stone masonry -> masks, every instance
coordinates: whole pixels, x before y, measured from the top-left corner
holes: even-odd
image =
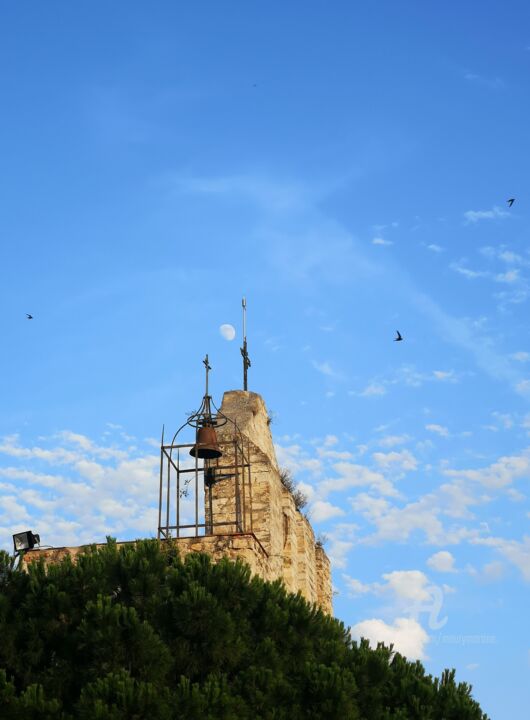
[[[249,564],[252,572],[266,580],[282,580],[287,590],[294,593],[300,592],[307,600],[318,605],[328,614],[332,614],[332,591],[329,559],[321,546],[317,544],[309,521],[296,507],[292,494],[282,484],[271,434],[267,409],[261,395],[245,391],[229,391],[224,394],[221,412],[236,423],[250,454],[252,522],[250,526],[250,508],[246,506],[247,520],[243,533],[233,534],[232,530],[215,527],[215,533],[199,537],[186,537],[175,540],[183,556],[191,552],[206,552],[215,560],[221,557],[240,558]],[[212,491],[212,509],[216,522],[226,519],[229,523],[233,518],[234,479],[226,478],[215,484]],[[25,564],[43,556],[47,562],[57,561],[66,554],[77,555],[83,548],[57,548],[50,550],[32,550],[23,557]],[[234,427],[230,423],[218,429],[219,441],[227,440]],[[206,509],[208,513],[208,498],[206,497]]]

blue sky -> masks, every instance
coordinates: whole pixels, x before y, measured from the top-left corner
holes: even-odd
[[[211,355],[213,397],[241,386],[240,301],[247,295],[251,389],[262,394],[274,417],[273,430],[281,464],[289,466],[310,498],[309,511],[316,530],[326,534],[333,563],[336,614],[357,632],[395,641],[409,656],[421,657],[431,673],[453,665],[494,719],[518,718],[529,699],[530,645],[527,616],[530,576],[528,480],[530,476],[530,268],[529,133],[530,11],[524,3],[443,4],[388,2],[155,3],[4,3],[0,23],[0,188],[0,291],[3,351],[0,355],[0,544],[9,549],[13,532],[31,527],[50,545],[100,540],[109,532],[124,540],[155,532],[157,449],[162,423],[175,428],[200,401],[203,386],[202,357]],[[237,338],[229,343],[218,331],[223,322],[236,326]],[[392,342],[398,327],[406,341]]]

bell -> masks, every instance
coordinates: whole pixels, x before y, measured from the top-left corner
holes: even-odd
[[[213,426],[206,426],[198,428],[196,435],[196,443],[189,452],[191,456],[205,459],[214,459],[222,456],[222,452],[220,451],[215,430]]]

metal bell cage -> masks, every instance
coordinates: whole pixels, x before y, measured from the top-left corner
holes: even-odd
[[[215,405],[208,391],[208,375],[210,368],[207,355],[203,362],[206,369],[206,391],[199,409],[190,415],[184,424],[177,430],[170,444],[164,444],[164,430],[162,430],[158,524],[158,539],[220,535],[232,535],[252,532],[252,487],[250,457],[250,442],[239,430],[236,422],[223,414]],[[180,434],[189,426],[195,429],[195,439],[193,443],[177,443]],[[219,438],[216,429],[223,427]]]

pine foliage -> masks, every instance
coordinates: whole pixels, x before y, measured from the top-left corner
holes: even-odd
[[[287,593],[279,582],[270,584],[250,575],[248,565],[224,560],[214,565],[206,554],[190,554],[182,562],[174,545],[145,541],[119,547],[110,539],[104,548],[91,548],[73,563],[69,558],[45,568],[42,562],[30,564],[28,572],[14,571],[8,554],[0,552],[0,717],[4,720],[178,720],[325,720],[486,720],[466,683],[456,683],[454,671],[445,671],[440,680],[430,677],[419,662],[412,663],[383,645],[374,650],[364,641],[355,643],[342,623],[329,617],[297,595]]]

